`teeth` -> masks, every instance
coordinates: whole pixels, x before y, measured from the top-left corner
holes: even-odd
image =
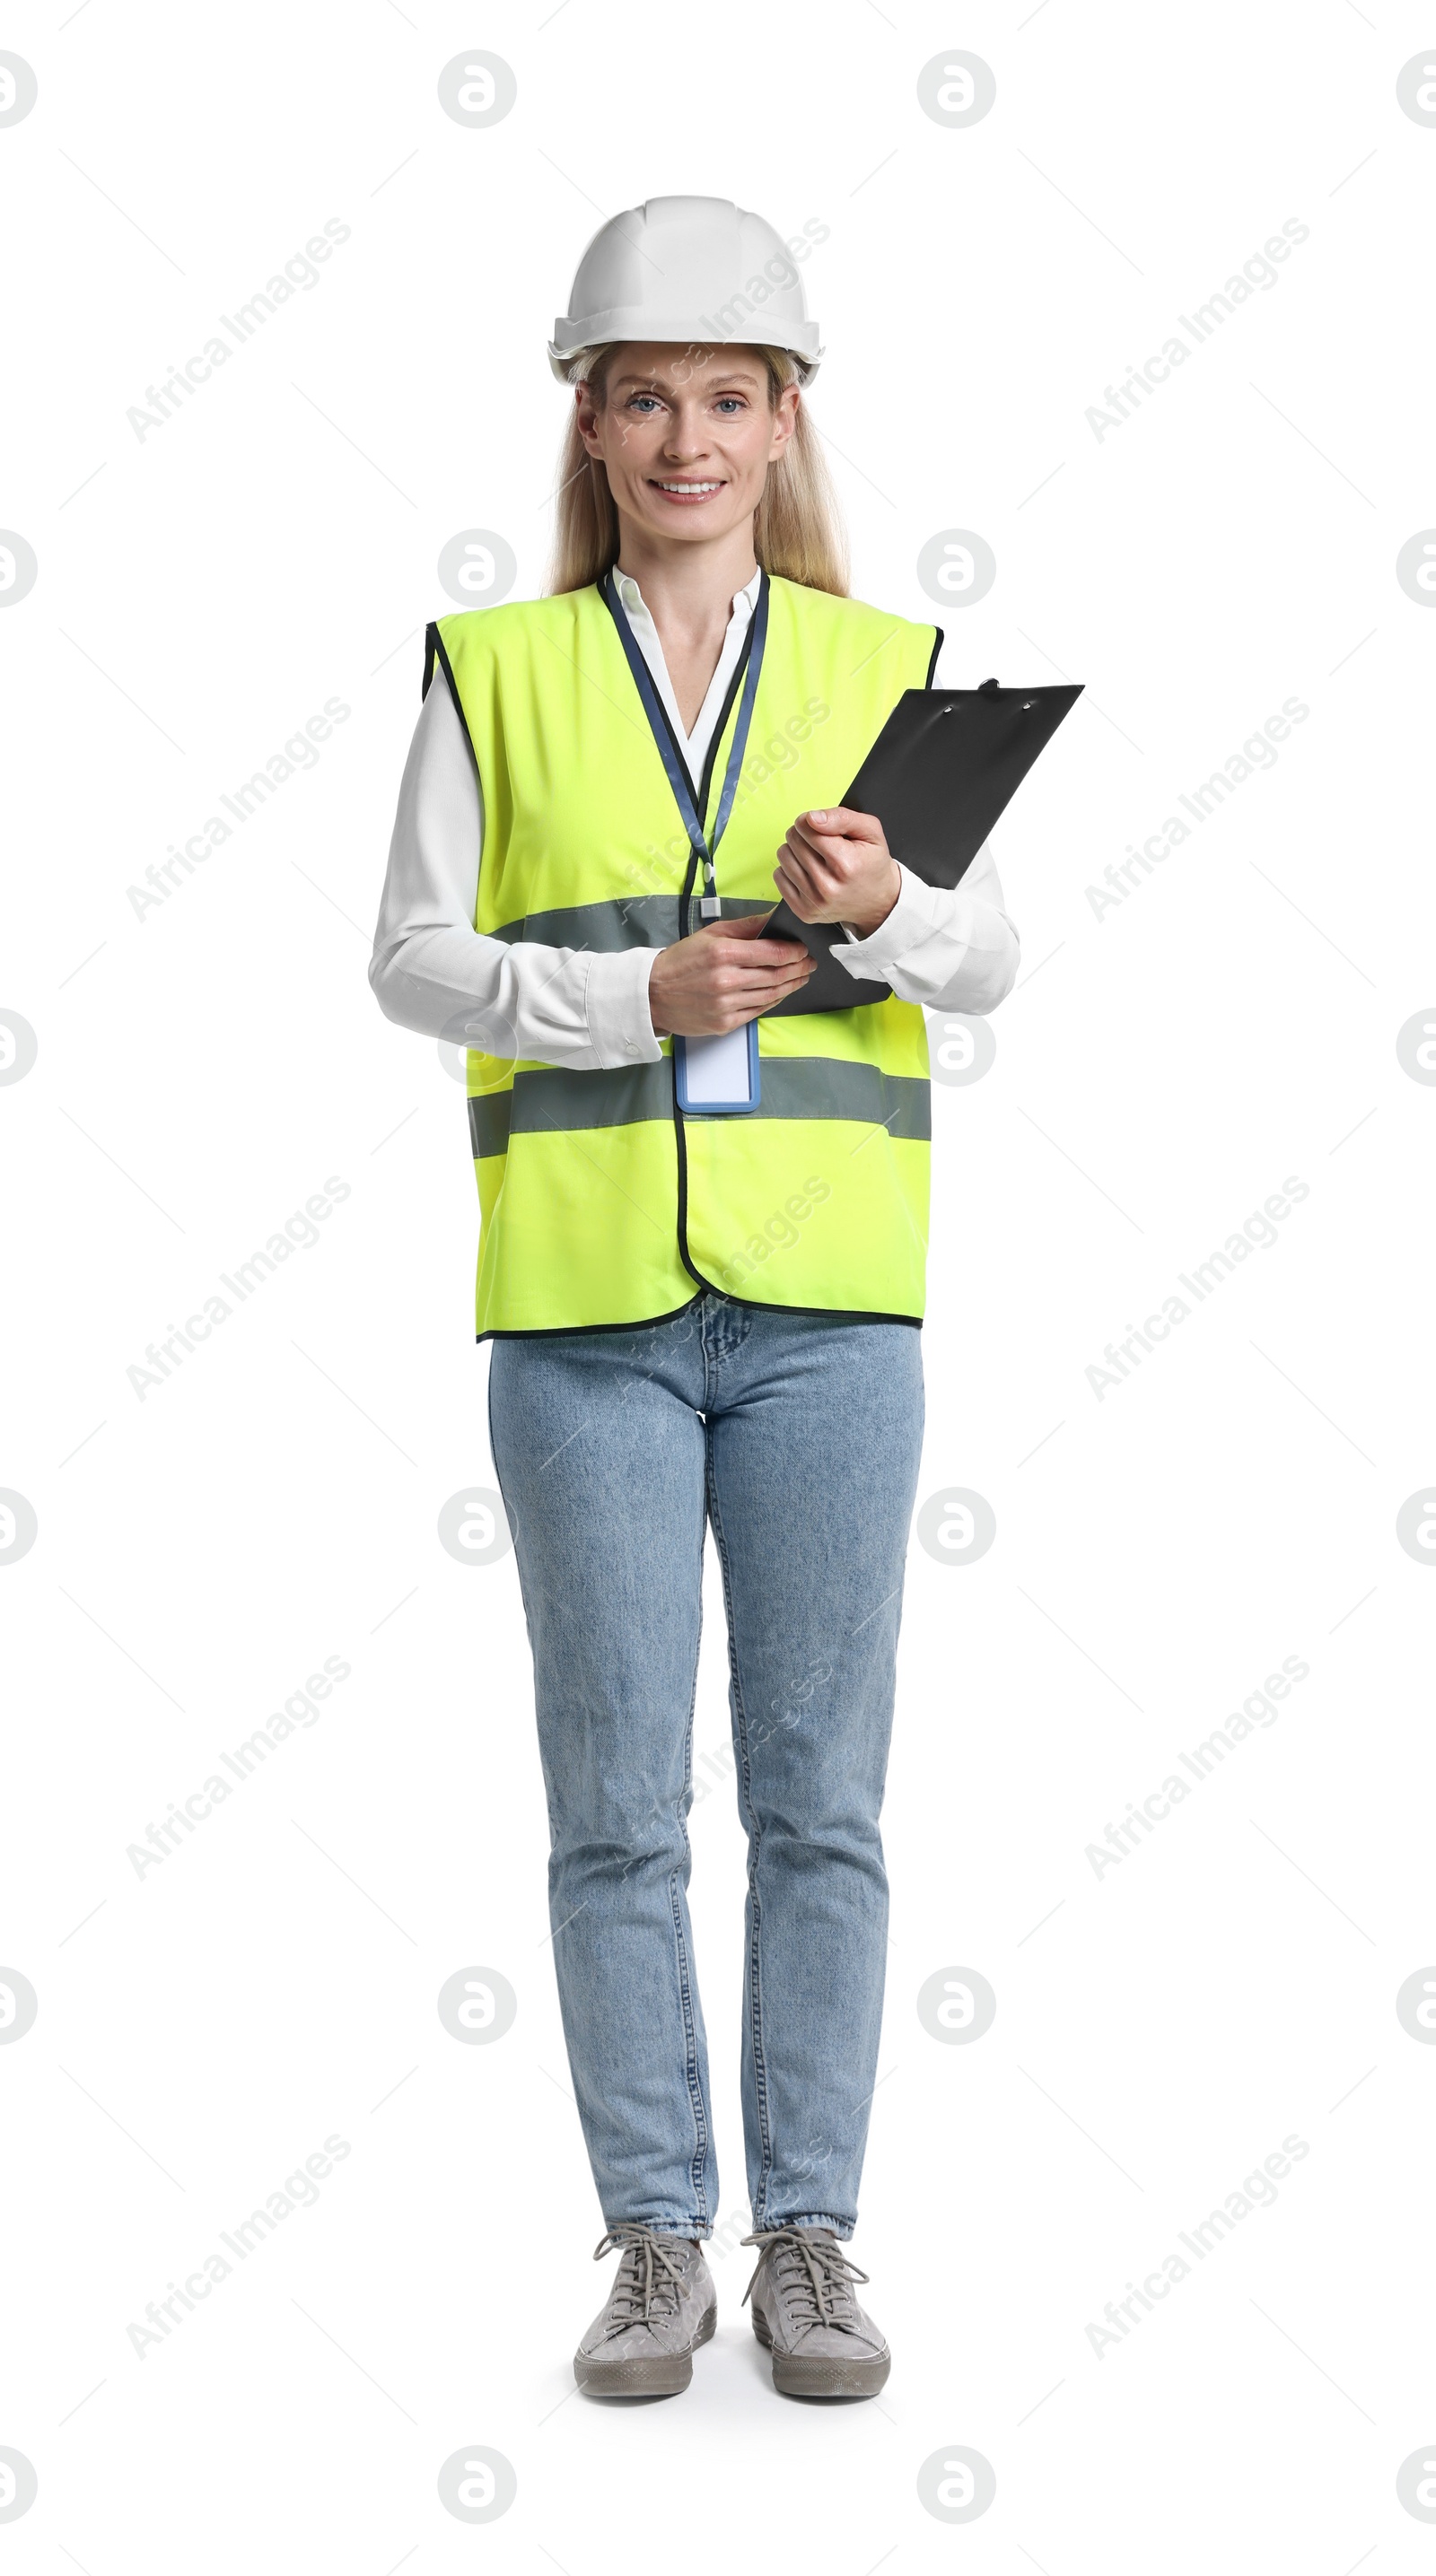
[[[715,491],[722,486],[716,482],[693,483],[664,481],[659,484],[661,489],[685,493]]]

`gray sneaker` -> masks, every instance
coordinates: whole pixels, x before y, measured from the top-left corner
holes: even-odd
[[[763,2248],[744,2299],[752,2298],[752,2321],[758,2341],[771,2352],[774,2387],[782,2393],[824,2397],[873,2396],[884,2386],[892,2361],[883,2335],[854,2298],[852,2284],[869,2278],[850,2263],[831,2229],[785,2226],[752,2234],[741,2241]]]
[[[623,2222],[606,2233],[595,2250],[595,2261],[619,2247],[623,2254],[608,2302],[581,2340],[573,2362],[579,2387],[597,2395],[640,2396],[679,2393],[691,2384],[693,2352],[712,2337],[716,2324],[716,2291],[700,2245],[680,2236],[657,2233],[639,2222]]]

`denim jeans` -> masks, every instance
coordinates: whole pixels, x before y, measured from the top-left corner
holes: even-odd
[[[712,1523],[726,1606],[734,1760],[749,1853],[741,2071],[748,2185],[755,2228],[802,2222],[851,2236],[877,2065],[889,1905],[878,1823],[890,1741],[901,1595],[924,1419],[920,1335],[915,1327],[758,1309],[706,1291],[676,1319],[627,1331],[496,1339],[489,1383],[490,1444],[514,1542],[534,1663],[539,1740],[551,1832],[549,1890],[554,1962],[577,2104],[604,2218],[702,2238],[711,2232],[718,2194],[705,2039],[689,1914],[691,1770],[705,1524]]]

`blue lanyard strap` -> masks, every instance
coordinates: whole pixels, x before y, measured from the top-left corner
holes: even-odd
[[[720,915],[713,858],[732,811],[745,752],[765,647],[769,591],[767,571],[761,574],[758,599],[744,644],[747,669],[712,837],[706,835],[698,814],[689,773],[678,752],[672,730],[643,654],[619,601],[612,566],[604,574],[598,586],[616,626],[695,858],[703,865],[704,891],[701,909],[706,919]]]

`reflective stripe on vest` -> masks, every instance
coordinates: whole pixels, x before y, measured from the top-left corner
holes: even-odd
[[[473,1158],[506,1153],[511,1134],[618,1126],[673,1118],[673,1092],[668,1064],[666,1060],[636,1066],[577,1072],[554,1068],[519,1073],[510,1089],[468,1100]],[[875,1064],[774,1061],[754,1116],[789,1119],[839,1117],[884,1127],[891,1136],[928,1139],[931,1133],[929,1083],[885,1074]]]
[[[930,1118],[923,1012],[896,999],[839,1012],[768,1016],[758,1023],[763,1095],[756,1114],[685,1119],[674,1105],[670,1040],[657,1061],[588,1072],[470,1053],[470,1123],[482,1219],[477,1305],[478,1334],[578,1330],[655,1321],[681,1311],[706,1284],[759,1305],[919,1321],[923,1310]],[[484,794],[484,840],[475,928],[490,936],[606,955],[663,946],[699,927],[697,868],[617,632],[596,587],[444,618],[429,636],[470,735]],[[768,638],[746,755],[715,870],[725,916],[770,908],[778,848],[797,814],[837,803],[902,690],[928,683],[936,630],[775,577],[770,581]],[[721,782],[734,732],[736,688],[707,762]]]

